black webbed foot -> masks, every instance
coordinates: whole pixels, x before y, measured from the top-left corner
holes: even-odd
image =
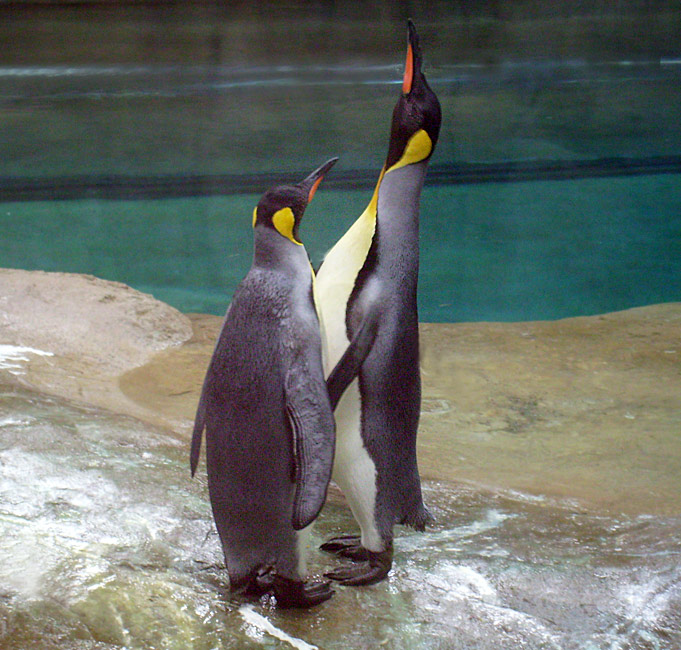
[[[323,575],[343,585],[352,586],[368,585],[376,583],[386,578],[392,566],[393,549],[391,542],[386,550],[379,552],[374,552],[363,549],[369,558],[354,565],[339,568]]]
[[[314,581],[306,582],[294,580],[275,575],[273,580],[275,597],[277,603],[277,607],[285,609],[290,608],[308,608],[319,604],[329,599],[334,593],[329,581]]]
[[[320,546],[320,550],[359,562],[365,562],[369,560],[369,556],[368,552],[361,544],[361,540],[360,536],[354,535],[343,535],[331,539]]]

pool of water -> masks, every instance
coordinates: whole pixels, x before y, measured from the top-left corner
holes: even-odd
[[[300,3],[233,9],[197,4],[170,7],[89,5],[0,7],[0,30],[8,44],[0,57],[0,266],[89,273],[130,284],[184,310],[223,313],[237,282],[246,273],[251,255],[250,213],[260,194],[272,183],[297,179],[333,154],[341,157],[310,209],[301,232],[315,264],[364,207],[385,154],[389,119],[401,78],[406,14],[411,11],[421,32],[428,76],[443,105],[443,127],[422,202],[420,317],[427,321],[554,319],[681,299],[681,48],[681,12],[673,3],[653,12],[632,1],[612,9],[559,3],[543,9],[526,2],[498,11],[486,5],[465,10],[450,3],[434,2],[427,12],[405,2],[377,8],[378,22],[365,12],[320,5],[310,12]]]
[[[662,175],[553,181],[436,186],[425,189],[422,202],[420,294],[420,316],[423,321],[534,320],[600,313],[641,305],[681,299],[681,175]],[[10,267],[86,273],[124,282],[188,312],[224,313],[234,288],[250,267],[252,252],[250,216],[258,195],[236,195],[146,201],[94,200],[7,203],[0,207],[2,222],[10,235],[0,239],[0,265]],[[307,212],[300,232],[315,265],[363,208],[368,191],[319,191]]]

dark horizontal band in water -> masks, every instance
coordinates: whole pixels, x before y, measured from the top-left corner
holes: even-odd
[[[304,178],[306,171],[233,175],[208,174],[202,175],[167,175],[145,176],[121,175],[85,175],[62,177],[0,177],[0,201],[30,201],[96,199],[133,200],[240,194],[260,194],[273,185],[289,182],[293,179]],[[655,156],[643,158],[606,158],[586,160],[528,161],[489,163],[457,163],[432,166],[428,173],[427,184],[431,185],[522,182],[527,181],[567,180],[597,177],[681,173],[681,156]],[[326,189],[374,189],[378,173],[361,170],[333,172],[324,182]]]

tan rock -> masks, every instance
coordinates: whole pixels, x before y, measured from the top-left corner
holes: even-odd
[[[423,324],[422,333],[423,406],[419,438],[420,473],[428,481],[467,482],[497,490],[511,490],[572,500],[584,506],[626,513],[676,514],[681,513],[681,303],[668,303],[599,316],[530,323]],[[187,441],[206,368],[223,319],[204,315],[185,315],[125,286],[82,276],[0,271],[0,343],[26,346],[54,353],[53,357],[30,355],[23,374],[17,380],[38,390],[122,412],[171,429]]]
[[[173,308],[123,284],[78,274],[33,272],[0,268],[0,344],[29,348],[49,354],[29,353],[22,372],[13,374],[15,380],[43,392],[154,420],[157,414],[146,414],[137,402],[129,400],[118,389],[118,378],[129,370],[144,364],[160,351],[179,345],[192,336],[192,328],[188,318]]]
[[[422,475],[426,480],[473,483],[493,489],[517,490],[536,495],[566,498],[605,510],[671,514],[681,511],[681,306],[676,303],[634,309],[608,315],[529,323],[423,324],[421,330],[422,349],[423,402],[419,439],[419,460]],[[132,399],[140,400],[149,410],[167,413],[189,430],[204,374],[222,320],[213,316],[192,316],[196,335],[187,345],[163,352],[146,365],[128,372],[121,380],[122,390]]]
[[[681,303],[638,308],[611,314],[546,322],[494,324],[489,323],[426,325],[422,327],[424,396],[420,435],[420,461],[424,478],[464,481],[539,494],[572,498],[608,509],[629,512],[681,513]]]

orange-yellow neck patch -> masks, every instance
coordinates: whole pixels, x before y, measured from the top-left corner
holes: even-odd
[[[386,171],[386,173],[407,165],[416,163],[425,159],[431,154],[433,147],[431,138],[424,129],[421,129],[411,136],[400,159]]]

